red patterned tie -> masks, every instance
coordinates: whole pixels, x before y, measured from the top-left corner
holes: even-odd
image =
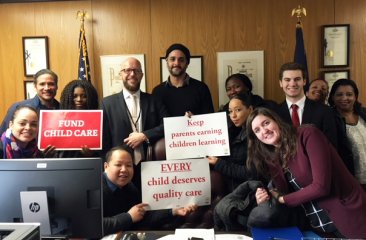
[[[292,117],[292,122],[295,127],[299,127],[300,126],[300,122],[299,118],[298,111],[297,111],[299,107],[295,104],[292,104],[291,106],[292,112],[291,119]]]

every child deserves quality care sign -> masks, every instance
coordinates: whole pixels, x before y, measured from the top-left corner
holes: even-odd
[[[210,173],[208,161],[207,159],[187,159],[185,160],[174,160],[142,162],[141,171],[142,195],[142,202],[149,204],[149,210],[153,210],[175,208],[184,207],[195,202],[199,206],[211,204],[211,192]]]

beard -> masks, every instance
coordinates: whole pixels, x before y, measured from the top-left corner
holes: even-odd
[[[185,75],[186,71],[185,71],[186,69],[178,67],[173,67],[175,68],[169,68],[169,73],[173,76],[177,77]]]
[[[128,83],[127,80],[123,80],[123,84],[126,89],[131,92],[136,92],[140,89],[140,85],[141,81],[140,81],[134,85]]]

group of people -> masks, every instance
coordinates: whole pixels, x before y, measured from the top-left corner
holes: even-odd
[[[352,80],[340,79],[334,83],[327,99],[329,89],[327,82],[321,79],[312,80],[307,92],[303,91],[308,80],[303,65],[291,62],[280,66],[279,83],[287,99],[280,104],[252,93],[252,83],[246,75],[237,73],[228,77],[225,86],[229,102],[219,110],[228,112],[228,125],[231,156],[207,156],[212,171],[220,172],[227,187],[227,197],[243,184],[249,181],[259,181],[263,184],[253,192],[254,209],[273,201],[289,210],[302,206],[306,214],[294,217],[290,215],[301,211],[287,211],[288,225],[301,225],[293,219],[298,219],[319,233],[340,237],[366,238],[366,231],[361,225],[366,222],[366,137],[366,111],[358,100],[358,88]],[[3,158],[71,157],[98,156],[104,159],[104,222],[106,233],[160,225],[176,216],[185,216],[198,208],[194,204],[178,209],[146,212],[141,199],[141,162],[149,159],[148,150],[154,142],[164,137],[163,117],[167,117],[213,113],[214,109],[210,92],[206,84],[191,77],[186,73],[190,60],[190,50],[178,42],[168,48],[165,56],[169,73],[168,79],[154,88],[151,94],[140,91],[140,84],[144,73],[138,60],[134,58],[128,58],[121,65],[120,75],[123,82],[122,92],[103,98],[99,103],[97,91],[88,81],[72,80],[62,91],[60,103],[55,100],[57,88],[57,75],[49,70],[41,70],[34,77],[34,84],[37,94],[34,98],[17,103],[10,107],[0,129],[2,133],[0,147]],[[81,145],[82,151],[56,151],[52,145],[41,151],[37,149],[38,109],[103,109],[103,149],[99,152],[93,152],[86,145]],[[234,223],[239,215],[217,209],[217,212],[230,214],[225,217]],[[245,229],[247,221],[238,223]],[[218,204],[217,208],[226,208],[224,204]],[[347,223],[348,219],[352,219],[352,224]],[[217,228],[223,227],[217,223]]]

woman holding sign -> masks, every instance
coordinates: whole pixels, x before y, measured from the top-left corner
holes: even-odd
[[[52,156],[54,155],[54,147],[49,146],[42,152],[38,149],[37,144],[36,138],[38,133],[38,115],[37,110],[30,106],[18,106],[14,112],[9,123],[9,127],[1,136],[0,149],[0,153],[3,159],[24,158],[38,158]]]
[[[247,149],[246,121],[249,115],[253,110],[253,104],[251,94],[241,93],[232,97],[232,99],[230,100],[228,109],[230,118],[232,122],[236,127],[240,128],[240,132],[236,136],[230,143],[230,151],[231,155],[226,157],[216,157],[212,156],[208,157],[209,162],[213,167],[214,170],[220,172],[224,177],[225,184],[228,188],[229,192],[231,192],[240,184],[247,180],[252,179],[256,177],[254,173],[249,172],[246,167]]]
[[[92,84],[89,81],[73,80],[67,84],[64,88],[61,94],[60,103],[60,109],[69,110],[93,110],[98,109],[98,94],[96,90]],[[66,158],[68,157],[72,158],[79,157],[89,157],[95,155],[87,146],[83,146],[81,151],[58,151],[58,157]]]

